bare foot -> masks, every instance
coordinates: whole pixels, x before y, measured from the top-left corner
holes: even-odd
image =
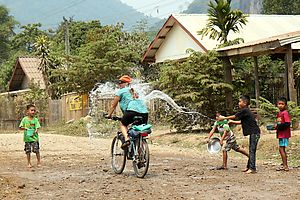
[[[246,172],[250,169],[246,168],[242,170],[242,172]]]
[[[247,174],[255,174],[256,172],[256,170],[249,169],[244,173]]]
[[[276,171],[289,171],[289,168],[287,167],[282,167],[282,166],[278,168],[277,167]]]
[[[37,163],[37,167],[41,167],[42,166],[41,163]]]
[[[32,168],[32,165],[30,164],[28,164],[28,168]]]

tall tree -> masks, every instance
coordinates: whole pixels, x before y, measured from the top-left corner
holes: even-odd
[[[81,43],[79,47],[73,51],[76,54],[72,54],[68,59],[68,64],[62,66],[54,71],[55,76],[60,78],[61,81],[56,84],[57,87],[62,89],[65,92],[75,91],[80,92],[86,92],[91,90],[97,82],[104,82],[110,80],[114,80],[118,76],[125,73],[134,74],[138,65],[142,54],[146,47],[147,42],[146,35],[137,30],[131,33],[123,31],[123,24],[118,24],[115,26],[111,25],[90,29],[84,37],[85,41]]]
[[[13,50],[18,51],[25,51],[29,53],[33,52],[34,44],[35,43],[37,38],[42,35],[46,35],[46,32],[40,29],[41,25],[40,23],[35,23],[37,24],[30,24],[23,26],[20,27],[21,30],[22,31],[13,36],[12,41],[11,40]]]
[[[210,35],[208,36],[212,39],[220,40],[220,42],[224,44],[228,42],[228,36],[230,32],[231,31],[235,32],[239,32],[240,28],[244,25],[245,25],[247,21],[246,17],[248,17],[240,10],[236,9],[232,10],[231,5],[231,0],[215,0],[213,1],[215,2],[211,1],[208,3],[209,8],[208,9],[208,18],[209,16],[208,22],[204,28],[198,32],[200,35],[205,36]]]
[[[13,30],[15,26],[17,23],[12,16],[10,16],[7,8],[1,5],[0,6],[0,64],[4,62],[8,57],[9,56],[10,46],[9,41],[10,37],[14,34]]]
[[[237,9],[233,10],[231,8],[231,0],[215,0],[214,2],[210,1],[208,5],[209,9],[208,10],[208,14],[209,18],[206,27],[198,32],[203,36],[209,35],[209,38],[218,40],[224,45],[231,43],[228,40],[228,36],[231,31],[235,32],[239,32],[240,28],[247,23],[246,15],[242,11]],[[224,67],[224,72],[225,82],[232,85],[232,68],[230,60],[227,57],[223,59]],[[226,96],[226,106],[228,111],[232,111],[233,106],[232,95],[232,91],[229,89],[227,89]]]
[[[97,20],[85,22],[83,21],[75,21],[71,18],[68,20],[66,20],[62,22],[61,23],[53,38],[55,48],[61,52],[65,51],[65,37],[67,33],[67,27],[65,26],[68,26],[68,31],[69,37],[68,35],[70,46],[70,54],[73,55],[78,55],[78,51],[81,46],[86,43],[87,36],[88,32],[92,30],[97,28],[101,28],[101,26],[100,21]]]

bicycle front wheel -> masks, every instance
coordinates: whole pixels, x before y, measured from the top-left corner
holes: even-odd
[[[138,152],[138,158],[133,161],[133,165],[134,171],[137,177],[139,178],[143,178],[147,173],[149,166],[150,155],[149,154],[149,148],[146,140],[145,139],[141,139],[138,145],[139,145]]]
[[[120,174],[122,173],[125,167],[126,161],[126,155],[125,151],[121,148],[122,143],[121,139],[117,136],[115,136],[112,142],[111,149],[111,159],[112,168],[115,173]]]

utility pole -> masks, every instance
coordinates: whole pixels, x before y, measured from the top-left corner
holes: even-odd
[[[64,28],[65,44],[65,53],[66,55],[70,55],[70,46],[69,31],[69,21],[64,17],[63,16],[64,24]]]

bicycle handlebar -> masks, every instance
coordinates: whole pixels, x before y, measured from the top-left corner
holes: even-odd
[[[122,118],[117,116],[113,116],[110,118],[106,115],[104,117],[107,119],[113,119],[111,120],[117,121],[121,121]]]

